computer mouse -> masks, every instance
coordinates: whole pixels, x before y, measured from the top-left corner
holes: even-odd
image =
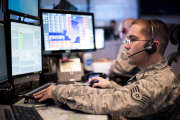
[[[92,87],[94,84],[94,83],[98,83],[99,81],[95,79],[96,80],[94,80],[88,85]]]

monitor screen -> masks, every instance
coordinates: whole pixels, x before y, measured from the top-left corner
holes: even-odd
[[[12,75],[19,75],[23,74],[30,73],[38,72],[42,70],[42,58],[41,35],[41,30],[40,26],[27,24],[23,23],[11,22],[11,50],[12,58]]]
[[[8,0],[8,9],[16,12],[24,14],[33,16],[37,17],[39,16],[38,12],[39,8],[39,0]]]
[[[50,10],[42,10],[41,14],[43,27],[44,47],[45,51],[64,51],[68,50],[73,51],[79,51],[84,50],[82,51],[90,50],[94,50],[95,48],[95,40],[94,31],[94,18],[92,13],[72,12],[68,11]]]
[[[96,28],[95,31],[95,39],[96,49],[100,49],[104,48],[104,29],[102,28]]]
[[[5,37],[4,29],[4,25],[0,23],[0,37],[1,35],[0,40],[0,57],[1,55],[0,60],[0,83],[8,79],[7,69],[7,65],[6,52]]]

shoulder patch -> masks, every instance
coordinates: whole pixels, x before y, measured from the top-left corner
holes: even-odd
[[[147,105],[150,101],[150,97],[147,96],[141,93],[138,86],[136,86],[132,88],[131,91],[131,95],[132,99],[144,105]]]

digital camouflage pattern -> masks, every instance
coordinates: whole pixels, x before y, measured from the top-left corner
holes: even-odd
[[[68,105],[70,108],[82,111],[87,113],[98,114],[106,114],[110,115],[115,119],[120,119],[122,116],[130,118],[133,117],[141,117],[155,113],[169,105],[173,104],[179,93],[180,83],[175,77],[174,73],[172,72],[170,68],[167,64],[166,60],[164,60],[159,63],[151,66],[143,70],[142,70],[128,81],[128,85],[122,87],[118,85],[112,81],[110,87],[106,89],[92,88],[88,86],[78,85],[58,85],[54,90],[52,94],[53,98],[56,102]]]

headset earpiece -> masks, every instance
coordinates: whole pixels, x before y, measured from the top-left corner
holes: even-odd
[[[156,52],[157,48],[156,43],[153,41],[149,41],[145,44],[144,48],[145,50],[148,54],[152,54]]]
[[[154,30],[152,22],[152,20],[150,20],[151,32],[151,40],[146,43],[144,47],[145,51],[149,54],[152,54],[156,52],[157,48],[156,43],[154,41]]]

